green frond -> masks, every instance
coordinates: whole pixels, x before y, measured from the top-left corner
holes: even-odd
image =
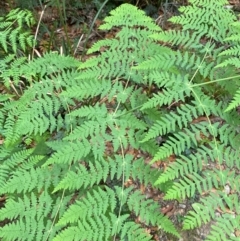
[[[225,162],[228,168],[233,168],[235,165],[239,170],[240,166],[240,162],[239,162],[237,157],[238,153],[238,151],[230,147],[226,147],[228,148],[218,148],[220,153],[223,153],[223,160],[225,160]],[[221,163],[221,160],[218,161]]]
[[[81,107],[76,110],[74,110],[68,115],[75,117],[86,117],[90,120],[92,120],[94,121],[105,117],[107,113],[107,109],[105,104],[102,105],[97,104],[93,106],[85,106]]]
[[[133,222],[125,222],[121,228],[121,239],[119,240],[123,241],[127,239],[128,240],[133,240],[146,241],[153,240],[150,238],[152,238],[150,234],[143,230],[140,225]]]
[[[139,66],[133,67],[136,69],[147,70],[151,70],[162,69],[166,71],[171,69],[173,66],[177,58],[176,54],[170,50],[167,50],[167,53],[166,51],[160,54],[156,54],[150,59],[143,62],[138,65]]]
[[[222,56],[229,56],[233,55],[238,56],[240,55],[240,47],[238,44],[237,46],[233,46],[226,50],[221,52],[219,55]],[[239,42],[240,40],[240,34],[239,36]]]
[[[63,231],[55,237],[54,237],[53,241],[72,241],[76,240],[83,241],[95,241],[106,240],[110,237],[111,233],[111,228],[113,224],[111,222],[105,215],[101,214],[100,214],[93,219],[88,220],[90,221],[84,220],[82,222],[78,222],[78,225],[73,227],[69,227]]]
[[[107,93],[111,88],[111,82],[110,82],[107,80],[93,80],[89,81],[85,81],[78,84],[80,85],[72,87],[69,88],[61,94],[61,96],[67,98],[67,97],[71,98],[75,98],[80,101],[86,98],[91,97],[98,95],[106,95]]]
[[[204,185],[204,189],[207,190],[211,189],[213,186],[213,184],[212,183],[214,178],[210,176],[205,176],[203,177],[196,173],[194,173],[189,177],[184,176],[179,182],[174,183],[173,187],[168,190],[164,198],[164,199],[168,200],[169,199],[176,199],[181,198],[185,199],[187,197],[193,197],[197,190],[202,192],[202,188],[201,185]]]
[[[6,17],[7,21],[17,21],[18,24],[21,29],[24,24],[27,24],[28,27],[32,26],[35,22],[34,18],[31,12],[31,11],[26,10],[22,10],[18,8],[11,10]]]
[[[189,123],[195,118],[202,114],[202,110],[201,112],[200,109],[196,109],[194,105],[190,105],[186,104],[187,105],[182,105],[179,107],[177,107],[176,112],[171,112],[168,114],[166,114],[159,119],[161,120],[157,120],[149,130],[145,137],[144,136],[143,142],[147,141],[153,138],[155,138],[159,136],[162,136],[172,131],[176,131],[179,127],[181,129],[188,126]]]
[[[45,53],[42,57],[38,58],[35,59],[22,66],[21,67],[20,71],[21,69],[22,76],[23,76],[30,81],[31,81],[33,77],[39,77],[40,79],[44,77],[49,76],[54,73],[57,74],[57,73],[61,73],[65,71],[70,68],[73,70],[79,66],[80,62],[74,58],[69,56],[65,56],[61,55],[56,52],[51,52],[49,53]]]
[[[239,57],[239,51],[240,53],[239,46],[240,48],[239,41],[240,41],[239,26],[240,26],[238,22],[234,22],[236,23],[232,23],[231,26],[237,32],[235,33],[231,33],[231,35],[226,37],[225,40],[225,42],[229,42],[229,48],[227,49],[225,49],[218,55],[226,57],[223,61],[216,66],[216,68],[221,68],[231,65],[229,66],[233,66],[239,68],[240,64]]]
[[[138,159],[133,162],[133,166],[132,175],[131,175],[134,180],[138,180],[146,185],[150,184],[153,185],[156,181],[159,176],[160,173],[161,172],[155,169],[151,168],[151,166],[145,163],[143,159]]]
[[[78,165],[75,170],[71,170],[67,172],[67,173],[56,187],[55,186],[54,192],[56,192],[59,190],[63,189],[74,190],[78,190],[82,187],[86,189],[87,187],[91,187],[96,184],[99,184],[102,179],[105,183],[111,170],[114,168],[117,170],[117,166],[116,162],[112,161],[111,163],[108,163],[112,160],[109,160],[109,162],[105,161],[101,161],[93,163],[91,162],[88,163],[88,168],[85,167],[87,166],[82,165]]]
[[[78,226],[76,227],[70,227],[65,230],[58,235],[52,240],[57,241],[69,241],[79,239],[84,241],[86,240],[93,241],[91,240],[96,240],[98,241],[107,239],[111,236],[114,236],[115,233],[120,231],[119,230],[123,225],[128,217],[128,215],[123,215],[119,217],[115,215],[110,213],[110,218],[108,218],[102,215],[99,215],[96,220],[97,221],[92,221],[89,223],[85,221],[81,222],[82,223],[78,222]],[[135,226],[136,228],[136,223]]]
[[[240,104],[240,89],[238,89],[234,95],[233,99],[226,109],[225,111],[229,111],[239,106]]]
[[[189,1],[191,5],[179,7],[179,11],[181,12],[181,15],[172,17],[170,21],[176,24],[181,24],[184,31],[188,30],[195,31],[203,36],[207,36],[207,37],[220,42],[223,42],[224,38],[231,33],[231,28],[229,32],[229,25],[234,22],[236,18],[228,9],[224,8],[224,5],[227,4],[227,1],[214,1],[205,0],[207,1],[196,0]],[[222,21],[223,17],[225,21]]]
[[[90,137],[90,138],[94,138],[95,136],[102,135],[102,133],[105,133],[107,127],[106,123],[102,123],[99,121],[88,121],[84,122],[78,127],[68,136],[64,139],[67,140],[81,140]]]
[[[203,223],[205,224],[209,223],[213,218],[215,221],[211,226],[211,230],[208,236],[207,235],[207,240],[211,241],[216,240],[238,240],[231,235],[239,228],[240,221],[238,213],[239,200],[236,194],[228,195],[218,191],[219,192],[212,193],[208,196],[200,199],[201,203],[197,203],[193,204],[193,211],[190,211],[185,220],[184,223],[183,229],[192,229],[196,227],[200,227]],[[232,213],[233,214],[229,213],[229,207],[232,212],[236,211],[236,214]],[[216,214],[220,210],[222,214]],[[217,198],[218,202],[215,202]]]
[[[105,39],[103,40],[99,40],[98,42],[94,43],[92,47],[89,50],[88,48],[87,54],[89,54],[100,51],[102,47],[103,48],[114,48],[118,47],[119,43],[120,42],[116,39]],[[88,62],[90,63],[95,60],[97,59],[91,58],[91,61]],[[87,67],[85,66],[87,65],[83,64],[84,67]]]
[[[185,176],[178,182],[173,185],[173,187],[168,190],[166,196],[163,198],[168,199],[182,198],[189,197],[195,196],[194,195],[197,190],[200,194],[207,191],[212,190],[212,188],[218,189],[221,186],[225,186],[228,182],[227,176],[228,177],[229,175],[229,180],[234,180],[235,176],[231,171],[227,169],[228,170],[214,170],[210,172],[206,171],[205,171],[200,175],[194,172],[189,175],[189,177]],[[240,187],[237,187],[237,192],[239,188]]]
[[[232,28],[236,30],[236,32],[231,34],[230,36],[226,37],[225,41],[231,41],[236,42],[234,41],[239,42],[240,38],[239,31],[240,27],[240,23],[237,21],[235,21],[231,23],[231,26],[234,27]],[[235,47],[233,46],[232,45],[230,49]],[[228,50],[223,51],[226,52],[228,52]]]
[[[182,84],[181,85],[179,84],[180,85],[175,85],[176,88],[172,90],[164,90],[160,93],[158,94],[154,94],[152,98],[143,105],[142,110],[146,109],[147,108],[151,108],[159,106],[168,105],[170,105],[173,101],[177,99],[181,99],[182,100],[185,96],[185,94],[188,95],[190,90],[186,89],[186,86]]]
[[[114,191],[106,187],[105,186],[105,190],[100,189],[102,188],[96,188],[98,189],[92,191],[92,193],[88,193],[84,200],[79,201],[69,207],[69,208],[58,222],[58,225],[65,225],[69,223],[75,223],[79,221],[85,221],[89,219],[90,220],[92,215],[93,216],[98,216],[114,210],[116,206],[115,194]]]
[[[64,230],[52,240],[76,240],[77,237],[80,240],[105,240],[109,238],[112,232],[112,228],[113,224],[107,216],[109,216],[109,213],[112,213],[116,206],[115,194],[114,191],[106,187],[104,191],[100,188],[88,193],[86,197],[82,200],[77,202],[69,207],[69,208],[64,214],[59,221],[58,225],[75,224],[75,226],[72,226]]]
[[[1,31],[0,38],[0,42],[5,52],[7,52],[8,49],[7,44],[7,38],[10,32],[10,29],[8,29],[4,31]]]
[[[129,155],[126,155],[124,158],[120,155],[115,155],[114,158],[108,157],[108,161],[110,164],[110,173],[109,177],[112,181],[115,177],[118,181],[124,174],[126,180],[131,177],[130,176],[132,171],[132,166],[133,156]]]
[[[1,187],[4,185],[9,175],[9,168],[5,165],[2,164],[1,166],[0,173],[0,183]]]
[[[158,151],[155,155],[152,161],[153,162],[159,160],[163,160],[168,157],[174,153],[177,155],[178,155],[182,154],[185,150],[190,148],[193,147],[197,147],[198,145],[197,141],[196,140],[201,133],[201,130],[195,131],[191,131],[188,129],[184,129],[183,132],[175,133],[173,137],[169,137],[169,139],[164,143],[162,147],[160,147]]]
[[[3,128],[3,135],[6,136],[5,142],[4,142],[6,146],[12,146],[10,145],[19,141],[20,137],[19,133],[16,132],[15,121],[14,114],[13,116],[10,112],[8,118],[4,121]]]
[[[134,213],[138,216],[139,216],[142,222],[147,224],[154,223],[158,220],[161,215],[159,212],[156,212],[158,208],[158,206],[153,200],[145,198],[145,195],[141,194],[140,191],[136,191],[130,195],[127,203],[130,210],[135,212]]]
[[[165,42],[169,42],[173,45],[181,45],[185,47],[186,48],[190,48],[199,49],[197,48],[203,47],[200,43],[200,39],[202,35],[196,32],[193,33],[189,31],[170,30],[168,31],[163,31],[159,33],[156,33],[150,36],[152,38],[155,40],[157,40]]]
[[[158,210],[159,208],[157,203],[150,199],[146,199],[144,194],[143,196],[140,192],[141,191],[136,191],[130,195],[127,204],[130,210],[132,210],[136,215],[140,217],[141,222],[147,224],[147,225],[151,224],[155,224],[160,227],[165,231],[170,233],[178,237],[179,237],[179,235],[177,231],[174,227],[170,220],[169,220],[161,214]]]
[[[239,237],[234,234],[238,232],[236,231],[239,231],[240,220],[240,216],[238,214],[237,216],[233,214],[224,214],[219,217],[216,218],[216,224],[212,225],[211,228],[210,234],[207,236],[206,240],[209,241],[219,240],[220,241],[235,241],[239,240]]]
[[[29,196],[25,195],[22,200],[20,198],[16,201],[9,199],[6,204],[5,207],[0,210],[1,214],[0,220],[4,220],[4,218],[9,217],[12,219],[18,218],[16,222],[12,221],[0,229],[0,237],[7,240],[11,240],[34,241],[38,241],[45,240],[48,235],[52,239],[57,232],[59,228],[55,227],[51,230],[50,236],[47,231],[51,226],[51,221],[46,224],[44,220],[49,219],[49,214],[51,214],[53,202],[51,198],[47,193],[43,193],[38,197],[32,193]],[[64,204],[67,200],[65,197]],[[55,200],[59,202],[59,199]]]
[[[27,58],[25,57],[21,57],[17,58],[16,59],[14,55],[9,55],[7,58],[3,59],[0,60],[0,76],[3,80],[4,81],[4,85],[8,88],[11,88],[11,83],[13,79],[14,84],[19,84],[20,79],[22,76],[22,74],[20,70],[21,66],[25,64],[27,60]],[[10,68],[9,69],[9,64],[12,67]]]
[[[25,51],[27,46],[32,47],[34,42],[34,37],[27,31],[22,31],[25,30],[31,27],[35,22],[34,18],[31,12],[27,10],[14,9],[9,12],[9,13],[5,18],[1,18],[0,21],[0,28],[1,32],[0,37],[0,45],[4,50],[7,53],[10,48],[9,46],[11,46],[11,50],[12,52],[16,53],[18,48],[23,50],[24,51]],[[19,42],[18,44],[18,40],[20,40]]]
[[[47,170],[45,169],[38,168],[36,169],[32,168],[28,170],[18,170],[13,173],[12,176],[11,180],[1,187],[1,194],[8,193],[24,193],[33,191],[35,188],[39,191],[40,191],[42,187],[48,188],[51,184],[51,176]],[[19,187],[19,182],[25,184],[20,186]]]
[[[32,81],[32,76],[40,75],[40,77],[51,74],[55,71],[56,77],[54,80],[47,77],[39,82],[35,83],[34,86],[29,86],[26,90],[24,94],[20,97],[19,101],[12,101],[12,108],[15,104],[13,115],[6,120],[5,128],[8,133],[12,132],[17,136],[35,133],[43,133],[49,129],[52,132],[57,129],[58,130],[62,128],[63,124],[59,117],[59,113],[61,109],[67,110],[69,105],[74,105],[75,103],[69,98],[60,98],[57,92],[61,92],[70,83],[67,83],[67,78],[73,78],[76,76],[76,72],[68,72],[61,74],[62,71],[66,68],[77,66],[78,61],[74,60],[73,58],[60,56],[56,54],[48,54],[43,57],[22,66],[21,66],[19,71],[17,67],[22,64],[25,59],[14,61],[12,66],[13,70],[17,70],[17,73],[12,72],[3,72],[3,77],[7,82],[12,76],[17,84],[21,77],[25,77]],[[15,120],[14,128],[6,123],[10,124],[11,120]],[[67,127],[67,118],[64,125]],[[49,70],[52,62],[53,68]],[[31,68],[33,68],[35,73],[32,72]]]
[[[237,69],[238,67],[239,69],[240,65],[239,57],[229,57],[229,58],[217,66],[218,67],[225,67],[229,65],[235,66]]]
[[[147,17],[143,11],[132,5],[128,4],[122,4],[122,5],[114,10],[113,10],[109,13],[113,16],[106,17],[105,20],[104,18],[105,24],[101,25],[99,29],[108,30],[114,27],[123,26],[133,27],[136,26],[142,26],[150,30],[154,31],[158,31],[160,29],[159,28],[153,21],[150,17]]]
[[[199,154],[195,155],[190,155],[189,157],[181,156],[179,156],[183,159],[177,159],[173,164],[169,166],[165,172],[161,174],[155,183],[155,185],[156,185],[167,182],[167,181],[176,179],[177,178],[180,176],[188,175],[192,173],[195,173],[202,170],[204,162],[201,158],[205,158]]]
[[[62,142],[59,146],[59,147],[58,151],[53,154],[46,162],[44,165],[45,167],[52,164],[57,163],[61,163],[65,164],[73,162],[76,162],[80,160],[88,155],[92,147],[91,143],[89,141],[85,140],[81,142]]]

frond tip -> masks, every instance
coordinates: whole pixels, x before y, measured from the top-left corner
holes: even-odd
[[[231,110],[234,109],[240,105],[240,89],[238,89],[234,95],[233,99],[226,109],[225,112],[226,110],[226,112]]]

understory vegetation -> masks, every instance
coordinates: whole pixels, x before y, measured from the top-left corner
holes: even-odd
[[[240,93],[240,23],[235,13],[226,7],[228,1],[189,0],[188,5],[180,7],[177,15],[170,18],[171,29],[164,30],[140,9],[127,3],[113,9],[98,28],[103,31],[114,31],[114,35],[96,42],[87,50],[86,61],[55,51],[47,51],[42,54],[35,50],[37,38],[30,31],[35,22],[32,12],[26,10],[14,9],[0,19],[0,176],[0,198],[5,201],[0,210],[0,239],[4,241],[100,241],[107,240],[138,241],[157,240],[159,232],[165,232],[170,240],[179,240],[182,232],[161,210],[160,201],[146,196],[138,186],[150,188],[162,194],[162,200],[192,200],[191,210],[183,217],[182,230],[192,230],[208,223],[211,228],[206,240],[211,241],[240,240],[240,159],[240,120],[239,115]]]

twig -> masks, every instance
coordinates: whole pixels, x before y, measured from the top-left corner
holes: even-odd
[[[46,5],[44,5],[44,7],[42,11],[41,12],[40,16],[36,30],[34,38],[34,43],[32,51],[32,58],[33,60],[35,50],[36,42],[37,37],[41,21],[46,8]]]

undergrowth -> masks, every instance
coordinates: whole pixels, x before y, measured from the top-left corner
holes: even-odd
[[[189,5],[179,9],[181,14],[170,19],[177,30],[164,31],[140,10],[130,4],[124,4],[112,11],[110,16],[105,18],[102,30],[118,29],[115,37],[98,41],[88,50],[88,54],[95,55],[84,62],[52,51],[31,60],[27,54],[34,44],[33,37],[23,28],[32,24],[32,18],[27,11],[14,10],[0,20],[1,31],[0,42],[5,57],[0,59],[1,100],[0,125],[1,144],[0,149],[0,194],[7,200],[0,210],[0,220],[6,222],[0,229],[1,240],[35,241],[110,240],[127,240],[132,241],[153,240],[153,233],[148,233],[148,227],[153,226],[179,238],[179,232],[168,218],[162,214],[158,201],[146,197],[133,183],[154,188],[165,193],[164,199],[180,200],[194,197],[196,201],[183,222],[183,229],[193,229],[211,221],[211,230],[206,240],[239,240],[240,215],[239,210],[239,168],[239,116],[236,108],[240,103],[239,86],[239,23],[233,12],[225,8],[226,1],[191,0]],[[158,161],[166,162],[166,170],[153,168],[146,160],[151,156],[151,163]],[[159,144],[156,140],[160,138],[164,141]],[[10,16],[16,16],[20,17],[16,20]]]

